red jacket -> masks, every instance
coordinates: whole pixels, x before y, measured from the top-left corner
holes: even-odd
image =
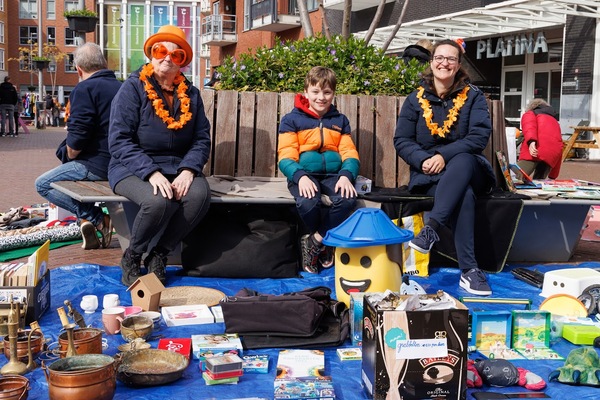
[[[549,178],[554,179],[558,177],[561,168],[563,143],[560,126],[558,122],[551,112],[541,106],[534,110],[528,111],[522,116],[521,122],[521,126],[524,137],[519,156],[519,160],[538,161],[542,161],[551,167]],[[532,157],[529,151],[529,144],[533,141],[537,141],[538,157]]]

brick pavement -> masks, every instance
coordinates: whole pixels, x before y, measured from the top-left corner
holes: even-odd
[[[46,201],[38,195],[34,187],[34,182],[37,176],[59,164],[59,160],[55,156],[55,151],[58,145],[66,136],[66,131],[62,128],[54,128],[50,127],[42,130],[31,128],[29,134],[20,133],[19,137],[15,138],[7,137],[0,137],[0,162],[2,174],[2,188],[0,192],[0,212],[7,212],[11,207],[32,205]],[[50,257],[51,267],[81,263],[90,263],[111,266],[118,266],[121,256],[121,251],[117,242],[113,241],[111,248],[85,251],[78,245],[65,246],[59,249],[52,250]],[[576,160],[566,160],[561,170],[560,179],[576,178],[594,181],[599,181],[600,161]],[[600,242],[581,241],[570,262],[579,262],[600,259]]]

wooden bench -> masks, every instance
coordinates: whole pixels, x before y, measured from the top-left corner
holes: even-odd
[[[212,152],[203,172],[207,177],[216,176],[267,178],[280,182],[285,188],[285,179],[277,169],[277,145],[279,116],[287,113],[292,109],[295,93],[265,93],[201,90],[206,113],[211,124]],[[398,157],[392,143],[397,116],[405,97],[337,95],[336,102],[337,108],[349,118],[352,129],[352,134],[361,158],[360,174],[372,180],[374,186],[392,188],[408,184],[409,178],[409,166]],[[568,261],[579,239],[590,202],[582,201],[554,200],[526,200],[507,261],[546,262]],[[132,217],[135,213],[134,205],[125,198],[114,194],[110,189],[107,182],[56,182],[53,187],[82,202],[102,202],[106,204],[112,219],[122,248],[127,248]],[[502,172],[495,158],[496,150],[507,151],[503,109],[501,101],[488,101],[493,129],[492,137],[484,153],[494,167],[498,182],[503,182]],[[241,198],[237,196],[215,195],[211,202],[233,203],[293,204],[293,198]]]

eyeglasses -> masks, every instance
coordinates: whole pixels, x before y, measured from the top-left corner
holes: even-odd
[[[445,59],[448,63],[449,64],[454,64],[458,62],[458,58],[453,56],[446,57],[444,56],[438,55],[433,57],[433,60],[438,63],[443,63]]]
[[[187,56],[184,50],[180,49],[176,49],[170,52],[162,43],[157,43],[152,47],[151,52],[152,57],[156,59],[164,59],[167,55],[170,56],[172,62],[177,65],[182,65],[185,61]]]

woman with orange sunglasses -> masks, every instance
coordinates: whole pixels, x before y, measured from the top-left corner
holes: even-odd
[[[162,27],[145,41],[144,52],[151,61],[132,74],[123,84],[112,103],[109,136],[109,147],[111,155],[108,176],[110,184],[115,193],[125,196],[140,207],[132,226],[130,242],[121,261],[122,283],[129,286],[142,275],[142,256],[146,253],[143,264],[148,273],[153,273],[165,284],[167,256],[179,243],[201,220],[207,212],[210,201],[210,189],[202,171],[210,153],[210,124],[206,117],[199,90],[188,81],[180,70],[192,61],[193,53],[183,30],[175,26],[168,25]]]

